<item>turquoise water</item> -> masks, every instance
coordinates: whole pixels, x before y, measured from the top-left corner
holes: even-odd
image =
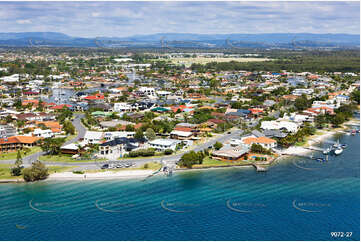
[[[328,162],[321,164],[314,161],[300,158],[284,160],[265,173],[258,173],[252,168],[236,168],[216,170],[181,172],[169,177],[155,177],[145,181],[137,180],[44,182],[29,184],[0,184],[0,240],[7,240],[310,240],[360,240],[359,164],[360,148],[359,136],[341,136],[340,142],[349,144],[343,154],[336,157],[332,156]],[[332,238],[330,232],[353,232],[350,237]]]

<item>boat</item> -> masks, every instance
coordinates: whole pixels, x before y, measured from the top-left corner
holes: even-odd
[[[343,149],[347,148],[347,144],[341,144],[341,148]]]
[[[322,154],[326,155],[330,153],[331,152],[331,148],[328,148],[322,152],[324,153]]]
[[[355,129],[351,131],[351,135],[355,136],[357,132]]]
[[[333,146],[334,148],[338,148],[340,145],[339,140],[336,140],[338,141],[334,143]]]
[[[340,147],[336,148],[334,151],[335,155],[340,155],[343,151],[344,150]]]
[[[325,159],[323,158],[317,158],[316,160],[319,162],[325,162]]]

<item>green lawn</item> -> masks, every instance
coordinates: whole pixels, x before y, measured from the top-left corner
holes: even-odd
[[[22,175],[18,176],[11,176],[10,170],[11,170],[12,165],[6,164],[0,164],[0,180],[3,179],[7,179],[5,180],[11,179],[15,180],[19,179],[23,179]],[[72,171],[71,170],[76,167],[71,167],[53,166],[47,166],[50,175],[51,174],[58,172]]]
[[[5,164],[0,164],[0,179],[14,179],[14,180],[18,178],[22,178],[22,176],[17,177],[11,176],[10,171],[11,165]]]
[[[1,153],[0,156],[0,160],[15,160],[17,157],[17,152],[10,152],[8,153]],[[29,153],[28,151],[25,155],[24,151],[21,151],[21,153],[22,157],[26,156],[42,151],[41,148],[36,146],[37,147],[31,147]]]
[[[202,168],[211,167],[224,166],[241,165],[247,165],[250,163],[246,161],[238,161],[232,162],[224,161],[213,159],[209,157],[205,157],[207,158],[204,158],[203,163],[198,165],[193,165],[194,168]]]
[[[40,161],[53,162],[70,162],[68,163],[77,162],[90,162],[101,161],[105,161],[106,159],[87,160],[78,160],[74,159],[70,156],[66,155],[43,155],[45,156],[40,156],[39,159]]]

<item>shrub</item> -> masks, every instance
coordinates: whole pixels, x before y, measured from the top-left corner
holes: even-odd
[[[11,168],[11,175],[14,176],[20,176],[21,175],[22,167],[18,166]]]
[[[173,150],[169,149],[166,149],[164,152],[165,155],[169,155],[173,153]]]
[[[85,172],[80,170],[76,170],[72,172],[75,174],[84,174]]]
[[[129,157],[135,157],[142,156],[140,157],[154,156],[155,152],[155,150],[151,148],[149,149],[141,149],[134,151],[129,152]]]
[[[48,170],[44,164],[39,161],[37,161],[33,163],[31,167],[27,168],[24,169],[23,174],[24,180],[28,182],[46,179],[48,176]]]
[[[223,146],[223,144],[217,141],[214,145],[214,148],[217,150],[221,149]]]

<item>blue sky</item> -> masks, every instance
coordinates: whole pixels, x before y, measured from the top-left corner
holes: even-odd
[[[112,37],[121,37],[142,34],[165,33],[189,33],[212,34],[247,33],[343,33],[360,34],[360,2],[244,2],[240,2],[0,2],[0,32],[18,32],[45,31],[60,32],[74,36],[87,37],[107,36]]]

